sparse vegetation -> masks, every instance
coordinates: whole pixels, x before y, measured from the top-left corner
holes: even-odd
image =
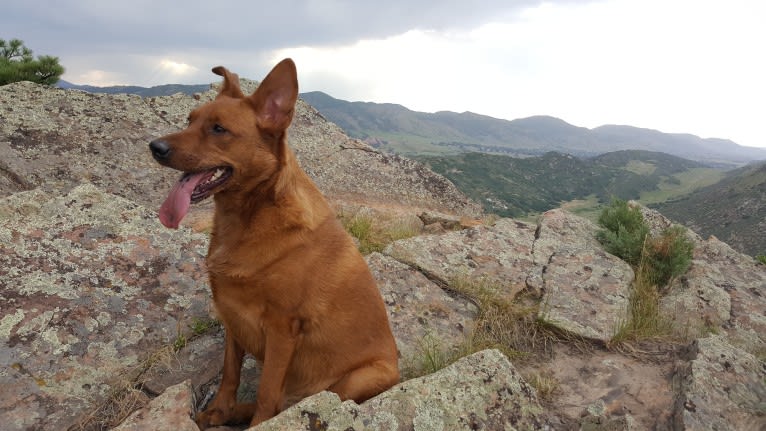
[[[673,226],[665,230],[658,236],[652,236],[639,208],[632,207],[622,200],[614,199],[611,205],[602,211],[599,222],[603,229],[597,233],[597,237],[607,251],[628,262],[634,268],[635,276],[632,288],[627,317],[618,327],[612,341],[615,345],[627,341],[663,337],[670,335],[672,328],[669,319],[661,315],[659,304],[661,289],[665,287],[675,278],[685,273],[691,262],[694,246],[692,241],[687,237],[685,228],[681,226]]]
[[[497,349],[513,360],[522,361],[533,355],[550,355],[554,343],[558,337],[549,324],[538,317],[540,303],[535,299],[522,296],[515,300],[503,294],[505,288],[488,279],[473,279],[462,276],[450,280],[449,287],[454,293],[465,297],[477,306],[478,312],[473,331],[462,344],[450,349],[431,338],[425,336],[418,352],[419,356],[411,360],[410,369],[404,378],[411,378],[431,373],[448,365],[460,358],[482,350],[492,348]]]
[[[766,265],[766,255],[756,255],[755,258],[757,262],[763,265]]]
[[[550,402],[559,387],[559,382],[551,372],[539,372],[525,377],[525,379],[531,386],[535,388],[538,398],[544,401]]]
[[[151,353],[142,361],[133,367],[115,374],[116,378],[110,384],[111,389],[103,401],[89,414],[83,417],[78,424],[69,429],[77,431],[111,429],[118,425],[134,411],[143,406],[149,401],[149,396],[143,391],[144,385],[158,374],[172,369],[177,366],[176,349],[171,345],[166,345]]]
[[[386,222],[374,219],[370,214],[358,213],[348,216],[340,212],[339,217],[346,231],[359,241],[359,250],[364,254],[381,251],[389,244],[397,240],[411,237],[417,235],[419,232],[415,227],[400,220],[389,220]]]
[[[650,238],[646,245],[645,253],[647,261],[647,267],[652,269],[647,276],[652,284],[659,286],[667,286],[677,277],[685,273],[690,266],[693,254],[694,246],[693,242],[687,237],[685,228],[681,226],[675,225],[662,231],[659,236]]]
[[[192,330],[193,334],[198,336],[203,335],[213,330],[217,330],[220,326],[220,322],[211,318],[208,317],[204,318],[194,318],[190,326]]]

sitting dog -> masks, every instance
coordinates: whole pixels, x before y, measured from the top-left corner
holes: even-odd
[[[217,425],[249,421],[253,426],[276,415],[292,402],[327,389],[336,393],[342,398],[362,402],[399,382],[398,354],[381,295],[361,254],[314,183],[299,166],[287,140],[287,130],[293,118],[298,92],[297,74],[293,61],[287,58],[276,65],[252,95],[243,95],[237,75],[220,66],[212,70],[224,79],[217,98],[191,112],[187,129],[151,141],[150,152],[160,164],[184,172],[159,210],[160,221],[167,227],[176,229],[191,205],[213,195],[215,211],[207,261],[213,300],[226,332],[222,383],[210,406],[195,418],[201,429]],[[244,353],[248,352],[260,361],[263,366],[255,403],[237,403],[236,396]]]

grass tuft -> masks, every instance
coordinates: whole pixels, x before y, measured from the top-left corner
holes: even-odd
[[[339,214],[342,223],[347,232],[359,241],[359,249],[362,254],[368,254],[374,252],[380,252],[389,244],[395,241],[415,236],[420,233],[418,229],[407,223],[400,220],[396,220],[384,222],[383,220],[375,219],[370,215],[358,213],[352,216],[347,216],[343,214]]]

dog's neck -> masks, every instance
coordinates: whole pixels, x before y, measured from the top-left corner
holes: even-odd
[[[298,227],[311,230],[323,222],[328,217],[334,217],[334,213],[314,183],[300,167],[292,150],[284,142],[278,171],[268,180],[256,185],[253,189],[238,191],[234,193],[219,193],[214,196],[216,207],[216,220],[226,220],[230,223],[235,220],[234,215],[243,224],[256,228],[270,218],[269,226],[280,226],[284,229],[292,229]]]

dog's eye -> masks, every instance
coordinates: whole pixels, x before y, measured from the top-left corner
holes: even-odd
[[[219,124],[214,124],[212,128],[213,133],[218,134],[222,134],[226,132],[227,130]]]

